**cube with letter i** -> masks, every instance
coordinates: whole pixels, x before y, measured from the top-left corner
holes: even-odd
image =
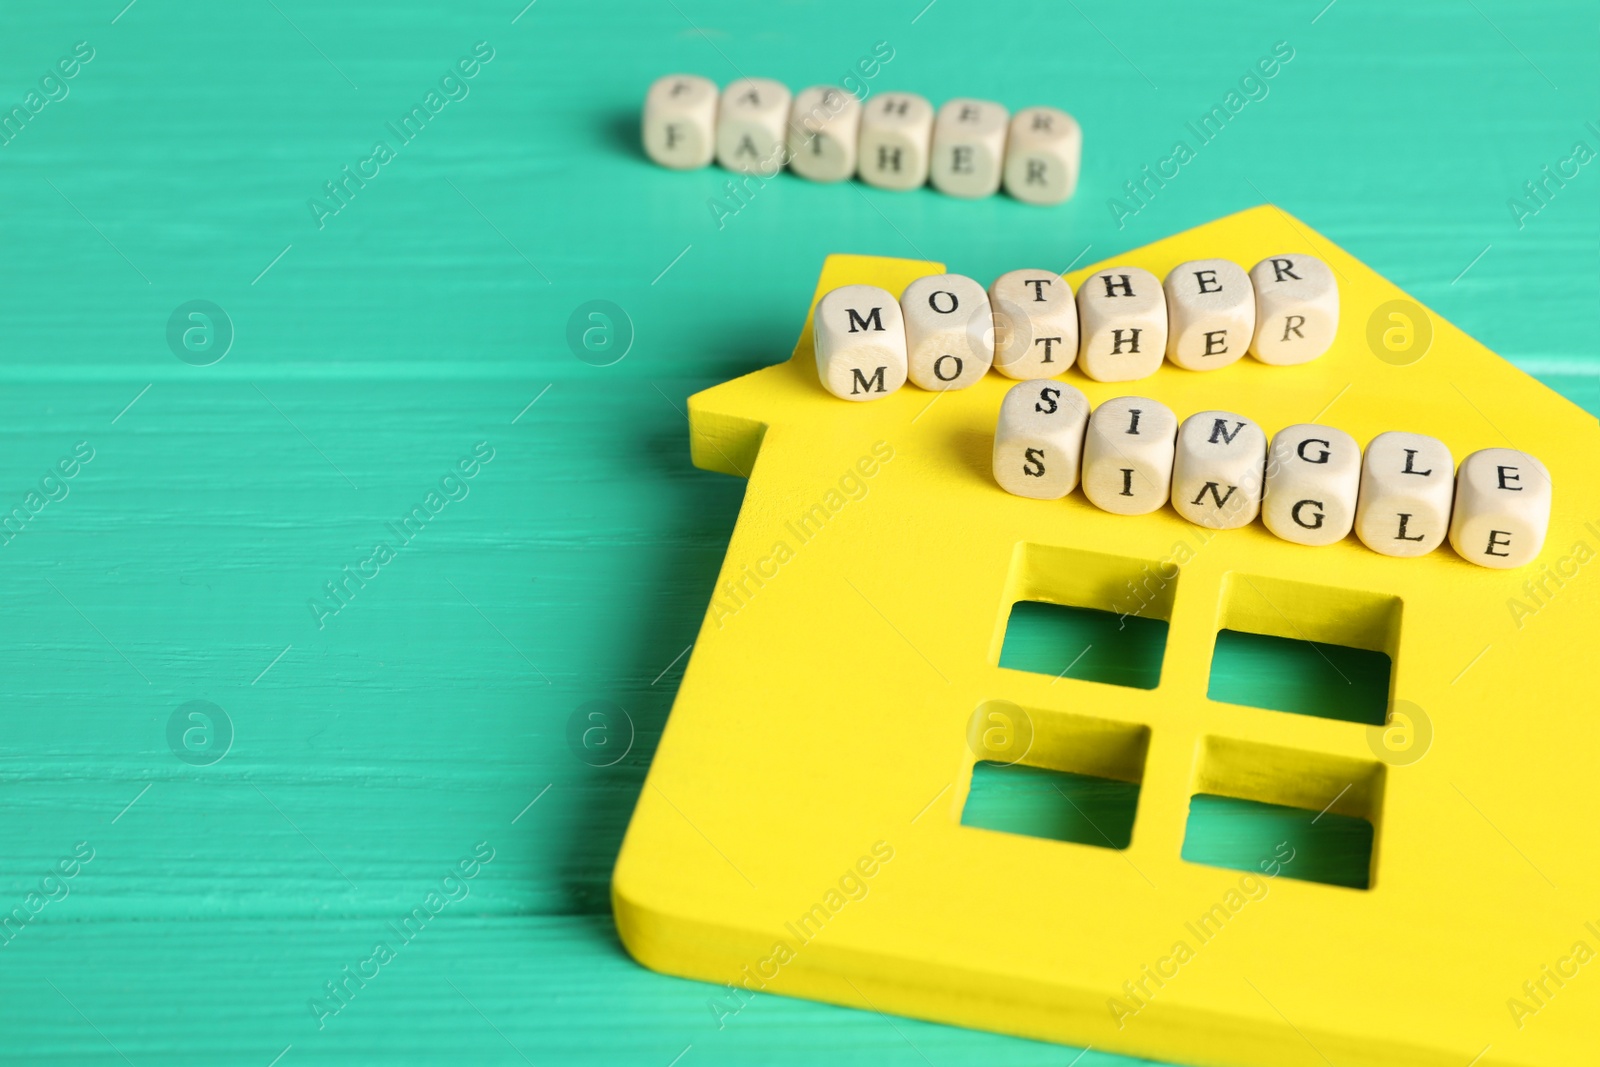
[[[1349,434],[1335,428],[1311,424],[1298,424],[1281,429],[1272,439],[1268,457],[1262,515],[1266,528],[1283,540],[1310,546],[1330,545],[1346,537],[1354,524],[1363,456],[1357,442]]]
[[[1454,505],[1449,534],[1452,547],[1467,560],[1490,568],[1512,568],[1527,564],[1538,556],[1547,534],[1552,502],[1552,485],[1548,471],[1538,459],[1524,452],[1507,448],[1491,448],[1471,453],[1462,463],[1457,474]]]
[[[821,383],[832,394],[846,400],[863,401],[878,399],[900,389],[907,377],[906,333],[899,302],[888,291],[871,285],[848,285],[830,291],[818,302],[813,317],[813,345]]]
[[[1254,358],[1271,365],[1294,365],[1310,361],[1326,352],[1337,334],[1340,303],[1337,283],[1331,268],[1319,258],[1300,254],[1285,254],[1264,259],[1250,270],[1250,277],[1256,293],[1256,321],[1254,338],[1250,350]]]
[[[1166,357],[1175,365],[1192,370],[1213,370],[1230,365],[1244,355],[1252,341],[1256,319],[1256,295],[1249,277],[1239,265],[1223,258],[1186,262],[1170,270],[1164,283],[1168,322]]]
[[[657,80],[647,93],[642,120],[642,140],[647,155],[656,163],[673,169],[695,169],[708,165],[713,159],[718,96],[717,86],[708,79],[694,75],[670,75]]]
[[[1002,400],[994,441],[993,473],[1001,488],[1015,495],[1037,499],[1059,499],[1069,494],[1077,486],[1085,432],[1089,417],[1089,403],[1081,391],[1057,380],[1024,381],[1011,388]]]
[[[994,281],[988,291],[995,322],[994,368],[1005,376],[1025,380],[1057,376],[1073,366],[1078,356],[1079,332],[1078,312],[1069,282],[1051,270],[1011,270]]]
[[[1078,366],[1094,380],[1105,382],[1127,381],[1147,377],[1160,367],[1166,349],[1168,328],[1167,311],[1162,285],[1154,275],[1138,267],[1113,267],[1090,276],[1082,282],[1076,296],[1080,321]]]
[[[1414,557],[1429,553],[1440,544],[1448,533],[1454,492],[1453,458],[1446,444],[1434,438],[1409,432],[1392,431],[1379,434],[1367,446],[1363,458],[1355,531],[1362,542],[1379,553],[1399,557]]]
[[[927,183],[935,109],[925,98],[912,93],[886,92],[877,95],[864,105],[858,138],[858,172],[863,181],[876,187],[900,191],[915,189]]]
[[[1184,420],[1177,434],[1171,497],[1175,511],[1192,523],[1214,529],[1232,529],[1249,525],[1260,511],[1267,443],[1264,431],[1254,421],[1226,411],[1203,411]]]
[[[930,181],[939,191],[957,197],[976,198],[989,196],[998,190],[1001,184],[1008,115],[1006,109],[999,104],[975,99],[954,99],[940,107],[934,122],[930,162]]]
[[[731,83],[724,89],[719,106],[716,137],[716,160],[722,167],[736,171],[757,171],[770,176],[782,168],[787,152],[787,130],[791,99],[790,91],[779,82],[762,78],[741,78]]]
[[[1178,421],[1171,409],[1148,397],[1124,396],[1105,401],[1091,415],[1084,446],[1082,473],[1083,490],[1088,499],[1102,510],[1121,515],[1141,515],[1160,509],[1169,499]]]
[[[906,333],[908,378],[920,388],[938,391],[965,388],[981,380],[990,368],[994,352],[993,315],[987,294],[979,283],[968,277],[947,274],[919,278],[908,284],[900,300]]]

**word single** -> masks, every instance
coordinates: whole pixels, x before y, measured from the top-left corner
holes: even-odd
[[[1343,540],[1352,530],[1365,545],[1383,555],[1410,559],[1430,553],[1448,538],[1457,555],[1481,566],[1502,569],[1523,566],[1538,557],[1548,532],[1553,486],[1546,466],[1529,453],[1509,448],[1487,448],[1469,454],[1457,467],[1448,445],[1434,437],[1402,431],[1381,432],[1362,448],[1351,435],[1334,427],[1308,423],[1286,426],[1271,437],[1254,420],[1225,410],[1200,411],[1182,420],[1153,397],[1127,396],[1108,400],[1092,411],[1083,392],[1061,381],[1030,381],[1013,386],[1002,400],[994,440],[992,468],[996,483],[1013,495],[1046,500],[1063,499],[1081,485],[1086,498],[1101,510],[1120,515],[1146,515],[1169,505],[1183,518],[1200,527],[1224,531],[1249,526],[1258,516],[1277,538],[1306,546],[1327,546]]]

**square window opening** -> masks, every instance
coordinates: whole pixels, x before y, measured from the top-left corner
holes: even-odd
[[[1181,856],[1187,862],[1251,872],[1265,878],[1281,877],[1366,890],[1374,878],[1374,857],[1386,772],[1381,763],[1226,738],[1210,737],[1203,739]]]
[[[1016,549],[1005,599],[1006,610],[1000,624],[994,661],[1001,667],[1071,679],[1147,689],[1158,686],[1178,568],[1173,564],[1049,546],[1022,544]]]
[[[1226,578],[1207,692],[1211,700],[1370,725],[1382,725],[1386,720],[1394,656],[1399,642],[1400,600],[1391,596],[1236,573]]]
[[[1369,888],[1374,828],[1365,818],[1207,794],[1196,794],[1192,798],[1180,857],[1187,862],[1254,873],[1262,883],[1277,876],[1363,890]]]
[[[980,761],[974,764],[971,786],[960,820],[963,826],[1113,849],[1125,849],[1131,841],[1140,784],[1025,765]]]
[[[1392,662],[1385,653],[1302,640],[1221,629],[1214,647],[1207,696],[1215,701],[1371,725],[1383,725],[1386,715]]]
[[[977,707],[969,724],[968,743],[976,759],[960,822],[963,826],[1123,850],[1130,843],[1150,736],[1147,726],[1055,711],[1025,708],[1007,701],[993,699]]]

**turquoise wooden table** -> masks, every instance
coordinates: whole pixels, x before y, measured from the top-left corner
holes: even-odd
[[[0,981],[7,1062],[147,1064],[409,1062],[1113,1064],[1111,1057],[767,996],[720,1018],[709,986],[645,972],[620,949],[609,914],[608,876],[738,510],[744,483],[691,468],[683,399],[695,390],[788,356],[824,254],[847,251],[936,259],[985,281],[1009,268],[1086,263],[1265,200],[1282,204],[1487,344],[1593,411],[1600,408],[1596,242],[1600,118],[1591,5],[1301,3],[1172,7],[980,3],[714,4],[706,0],[438,4],[110,1],[13,9],[0,42],[0,191],[4,197],[0,370],[0,656],[8,686],[0,754]],[[1077,197],[1055,210],[776,179],[733,200],[723,172],[667,173],[637,149],[637,110],[648,82],[667,71],[774,76],[793,87],[839,80],[877,49],[887,55],[870,86],[1066,107],[1086,131]],[[1208,141],[1190,126],[1233,91],[1247,101]],[[613,303],[612,334],[585,334],[591,301]],[[1174,178],[1146,182],[1181,141],[1192,149]],[[1291,54],[1271,79],[1246,77],[1275,48]]]

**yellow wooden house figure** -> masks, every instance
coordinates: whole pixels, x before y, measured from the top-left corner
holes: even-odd
[[[1145,381],[1103,385],[1068,371],[1093,404],[1129,393],[1156,397],[1180,415],[1216,408],[1250,415],[1269,433],[1302,421],[1340,426],[1361,442],[1392,428],[1436,436],[1460,459],[1480,447],[1518,447],[1545,462],[1555,488],[1549,536],[1537,561],[1514,571],[1476,567],[1444,546],[1422,559],[1387,558],[1354,539],[1316,549],[1278,540],[1261,526],[1203,532],[1169,509],[1132,518],[1097,511],[1078,491],[1058,502],[1010,497],[994,484],[989,459],[999,401],[1012,382],[995,374],[959,393],[904,389],[870,404],[842,403],[819,386],[808,320],[792,358],[690,398],[693,461],[750,480],[716,589],[614,872],[614,913],[625,947],[647,967],[717,984],[711,995],[731,1012],[758,990],[1181,1063],[1326,1067],[1566,1067],[1600,1059],[1600,702],[1593,676],[1600,629],[1600,426],[1588,415],[1425,309],[1306,224],[1262,206],[1114,257],[1160,276],[1184,260],[1223,256],[1245,265],[1292,250],[1322,257],[1339,277],[1342,322],[1331,350],[1302,367],[1272,367],[1247,359],[1207,375],[1165,365]],[[1193,795],[1212,794],[1367,819],[1374,829],[1366,889],[1275,877],[1263,897],[1241,894],[1241,873],[1181,858]],[[1391,657],[1388,727],[1220,703],[1206,696],[1212,650],[1221,629],[1379,650]],[[1141,612],[1169,626],[1158,684],[1146,690],[1000,667],[1008,612],[1020,600],[1125,612],[1130,587],[1142,587]],[[1018,758],[1033,766],[1140,783],[1136,816],[1127,848],[1095,847],[961,825],[976,762]],[[854,282],[900,291],[941,264],[859,256],[829,257],[813,297]],[[1189,930],[1204,915],[1228,920],[1204,942]],[[1383,336],[1398,323],[1424,338]]]

